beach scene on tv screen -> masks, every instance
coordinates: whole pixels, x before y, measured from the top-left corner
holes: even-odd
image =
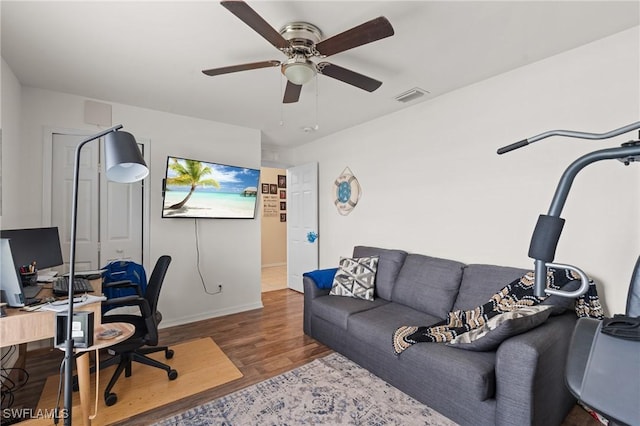
[[[166,181],[163,209],[163,217],[225,218],[254,218],[259,180],[259,170],[173,157],[169,157],[167,162]]]

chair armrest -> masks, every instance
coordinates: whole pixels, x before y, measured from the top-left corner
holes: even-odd
[[[497,351],[495,371],[496,377],[496,425],[511,425],[516,424],[539,425],[560,424],[575,403],[575,399],[570,393],[565,384],[565,375],[567,356],[573,330],[577,319],[574,311],[551,317],[543,324],[529,331],[510,338],[501,343]]]
[[[135,288],[136,292],[137,293],[139,297],[143,297],[141,290],[139,285],[129,280],[124,280],[122,281],[116,281],[107,283],[103,283],[102,288],[103,286],[103,291],[104,289],[113,288]]]
[[[109,299],[102,302],[103,306],[115,307],[130,306],[135,306],[139,307],[143,317],[147,318],[151,316],[151,310],[149,304],[147,300],[141,297],[134,295],[129,296],[125,296],[117,298]]]

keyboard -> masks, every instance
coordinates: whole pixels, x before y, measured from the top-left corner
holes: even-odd
[[[94,289],[86,278],[74,277],[72,285],[73,289],[73,293],[90,293],[94,291]],[[59,277],[53,280],[53,291],[54,295],[67,295],[69,290],[69,277]]]

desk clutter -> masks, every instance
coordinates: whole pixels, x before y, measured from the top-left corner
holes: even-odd
[[[23,286],[30,286],[35,285],[37,284],[37,280],[38,274],[37,270],[31,269],[30,270],[23,266],[24,267],[20,267],[20,276],[21,282]]]
[[[122,334],[122,331],[118,329],[113,328],[109,328],[97,334],[98,339],[103,340],[109,340],[119,336]]]
[[[25,311],[43,311],[64,312],[68,310],[68,299],[55,300],[55,298],[47,298],[41,303],[21,308]],[[73,298],[74,309],[86,305],[99,302],[106,300],[106,296],[99,296],[87,294]]]
[[[78,311],[73,312],[72,329],[73,347],[88,348],[93,345],[94,331],[94,312],[90,311]],[[63,348],[66,340],[66,336],[68,316],[68,312],[58,312],[56,315],[56,332],[54,336],[54,346],[57,348]]]

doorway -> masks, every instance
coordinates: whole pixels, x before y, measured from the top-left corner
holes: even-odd
[[[287,288],[287,213],[286,169],[279,168],[261,167],[260,205],[261,231],[261,286],[262,292],[278,290]]]

